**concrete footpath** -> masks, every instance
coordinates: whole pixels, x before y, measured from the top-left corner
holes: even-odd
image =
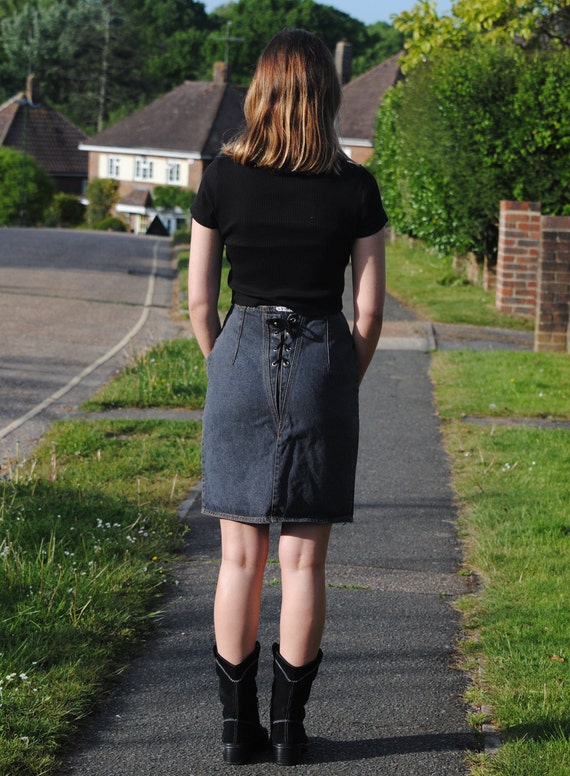
[[[306,724],[312,743],[306,763],[288,770],[305,775],[466,776],[465,755],[478,744],[466,721],[465,676],[454,667],[459,618],[452,605],[456,597],[469,592],[466,579],[458,575],[462,554],[455,526],[456,515],[448,465],[434,408],[429,377],[430,349],[463,347],[533,349],[531,336],[475,330],[468,327],[434,327],[414,318],[412,314],[390,299],[383,341],[361,389],[361,452],[359,460],[355,523],[334,527],[329,558],[329,615],[323,646],[324,660],[308,706]],[[212,603],[220,553],[216,521],[201,516],[198,491],[180,510],[190,529],[186,541],[187,560],[175,568],[176,583],[166,602],[160,628],[125,674],[120,686],[105,708],[86,723],[74,752],[67,758],[59,773],[81,776],[211,776],[231,771],[221,760],[221,716],[212,657]],[[267,722],[271,675],[271,644],[278,637],[279,565],[272,563],[267,568],[260,636],[262,651],[258,682],[262,715]],[[266,753],[238,770],[244,776],[284,773]],[[276,558],[276,528],[270,558]]]

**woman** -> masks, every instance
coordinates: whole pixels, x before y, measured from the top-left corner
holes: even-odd
[[[352,521],[358,430],[358,386],[374,354],[381,329],[384,297],[384,212],[374,177],[343,155],[334,126],[342,95],[332,56],[321,40],[302,30],[284,30],[271,40],[261,56],[245,102],[246,129],[206,169],[194,206],[189,271],[189,310],[194,333],[207,362],[209,383],[203,422],[203,512],[221,519],[222,559],[214,605],[215,657],[224,716],[223,737],[225,762],[242,764],[267,743],[267,733],[259,721],[256,681],[259,647],[257,635],[263,574],[268,552],[270,523],[280,523],[279,559],[283,581],[279,644],[273,644],[274,672],[271,706],[271,741],[276,762],[287,765],[297,764],[305,747],[304,709],[322,657],[320,646],[325,620],[325,562],[332,523]],[[217,308],[223,247],[231,266],[232,307],[221,330]],[[355,308],[352,334],[341,311],[345,269],[351,257]]]

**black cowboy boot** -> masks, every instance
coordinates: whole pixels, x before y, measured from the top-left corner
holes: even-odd
[[[219,678],[219,694],[223,707],[223,756],[226,763],[238,765],[247,763],[255,751],[266,747],[268,742],[267,730],[260,725],[258,706],[256,679],[260,649],[260,644],[256,643],[255,650],[238,665],[233,665],[220,656],[214,646],[214,654],[216,662],[216,671]]]
[[[313,661],[301,667],[294,667],[285,660],[279,652],[279,644],[273,644],[274,661],[273,665],[274,675],[271,706],[271,739],[275,761],[280,765],[295,765],[299,763],[308,741],[303,724],[305,713],[305,705],[309,699],[312,683],[316,676],[323,654],[321,650]]]

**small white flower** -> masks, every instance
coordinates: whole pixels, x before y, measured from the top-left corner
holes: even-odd
[[[497,405],[494,403],[490,403],[489,405],[489,409],[492,410],[493,410],[497,409]]]

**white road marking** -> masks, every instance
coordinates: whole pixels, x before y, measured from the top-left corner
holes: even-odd
[[[142,313],[137,323],[115,346],[89,365],[79,374],[74,377],[64,386],[30,410],[0,430],[0,439],[4,438],[28,421],[36,416],[67,393],[100,366],[108,361],[125,347],[143,327],[149,316],[154,293],[156,273],[158,262],[158,253],[159,243],[157,242],[154,247],[152,267],[148,283],[146,296]]]

